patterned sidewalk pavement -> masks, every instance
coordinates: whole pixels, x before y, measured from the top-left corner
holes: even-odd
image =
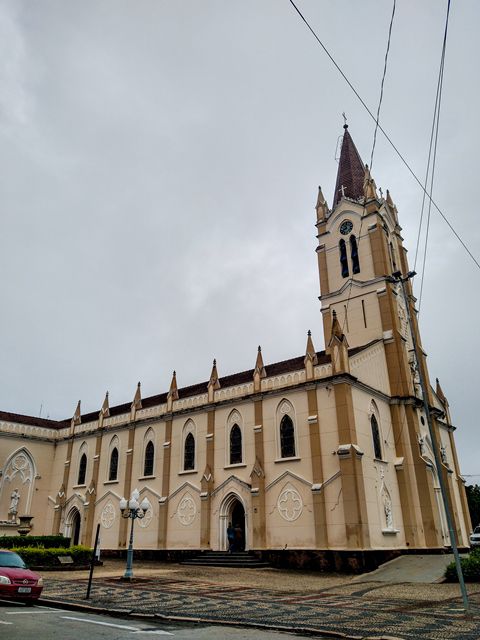
[[[458,596],[439,602],[404,598],[400,599],[384,598],[380,595],[385,585],[374,583],[341,585],[306,593],[288,592],[288,582],[284,591],[229,585],[214,582],[181,580],[160,576],[137,577],[133,583],[125,583],[117,577],[102,577],[94,579],[90,601],[85,600],[87,582],[86,578],[72,579],[47,578],[42,600],[97,607],[119,612],[153,614],[167,617],[204,620],[281,628],[339,633],[352,638],[390,638],[436,640],[478,640],[480,636],[480,592],[470,596],[471,609],[467,616],[461,608]]]

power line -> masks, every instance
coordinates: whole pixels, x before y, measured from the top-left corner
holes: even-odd
[[[435,138],[433,154],[433,158],[430,187],[430,195],[432,197],[435,172],[438,138],[443,82],[445,58],[450,6],[450,0],[448,0],[444,34],[442,49],[441,60],[439,72],[432,130],[435,129]],[[418,313],[420,314],[425,278],[425,272],[427,257],[427,252],[430,226],[431,212],[431,198],[429,203],[426,230],[422,270],[421,284],[418,307]],[[430,151],[431,149],[432,139],[430,142]],[[421,225],[418,231],[420,235]]]
[[[446,223],[452,232],[468,254],[477,267],[480,269],[480,264],[471,252],[465,243],[456,231],[445,215],[436,203],[426,191],[424,186],[411,167],[382,126],[378,123],[378,128],[383,134],[400,159],[414,179],[429,199],[434,207]],[[358,92],[330,53],[299,9],[293,0],[288,0],[293,7],[333,64],[339,72],[365,109],[371,118],[376,122],[376,118]]]
[[[380,112],[383,100],[384,86],[391,40],[392,30],[396,7],[396,0],[393,0],[392,12],[389,26],[386,50],[384,60],[384,65],[380,87],[380,92],[374,131],[371,154],[370,155],[370,165],[369,174],[371,177],[371,170],[373,163],[377,133],[379,125]],[[345,315],[342,328],[342,332],[343,334],[347,323],[347,316],[351,297],[353,290],[353,273],[350,282],[349,291],[347,301],[345,307]],[[359,252],[360,245],[362,237],[362,231],[366,210],[366,196],[364,193],[363,208],[358,236],[357,253]]]

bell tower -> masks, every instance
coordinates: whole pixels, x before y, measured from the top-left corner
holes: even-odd
[[[357,347],[378,339],[387,340],[392,338],[392,331],[396,329],[406,338],[406,325],[402,320],[401,302],[395,290],[389,304],[385,305],[380,302],[390,288],[387,279],[395,272],[408,273],[408,266],[396,209],[388,191],[385,197],[377,192],[376,186],[368,167],[362,160],[345,123],[333,202],[330,210],[320,188],[316,205],[318,237],[319,244],[317,248],[321,294],[320,298],[326,346],[330,343],[333,311],[336,315],[350,347]]]
[[[364,165],[345,123],[332,208],[328,207],[323,191],[319,189],[316,207],[318,238],[317,251],[321,293],[320,297],[326,350],[331,355],[334,366],[340,363],[338,340],[340,335],[345,345],[344,352],[377,341],[383,342],[388,379],[392,401],[390,408],[396,455],[404,463],[397,471],[407,547],[442,546],[445,539],[442,522],[443,507],[435,502],[438,485],[419,445],[427,436],[421,408],[425,399],[435,416],[435,400],[429,380],[426,355],[422,348],[406,253],[399,223],[397,210],[388,190],[385,195],[377,188],[368,166]],[[450,504],[455,504],[450,471],[444,464],[442,470]],[[441,445],[440,424],[434,416],[433,425],[436,440]],[[423,374],[427,398],[423,399],[423,394],[419,384],[419,370]],[[412,330],[417,344],[418,362],[413,347]],[[457,518],[457,536],[460,541],[461,535]],[[458,489],[463,496],[463,486]]]

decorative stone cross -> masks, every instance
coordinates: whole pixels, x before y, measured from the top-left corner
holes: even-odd
[[[342,193],[342,197],[345,197],[345,189],[344,185],[341,185],[340,190]]]

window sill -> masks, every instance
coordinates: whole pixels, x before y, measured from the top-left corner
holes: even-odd
[[[86,484],[77,484],[79,485],[75,485],[71,488],[75,489],[86,488]]]
[[[197,469],[193,469],[191,470],[186,470],[180,471],[179,470],[178,475],[183,475],[194,474],[198,473]]]
[[[117,484],[119,484],[119,480],[106,480],[108,481],[104,481],[104,485]]]
[[[154,475],[148,475],[146,476],[142,476],[138,478],[139,482],[141,480],[149,480],[154,479],[157,477]]]
[[[386,460],[379,458],[374,457],[374,462],[376,462],[376,463],[378,462],[386,465],[389,463]]]
[[[229,464],[224,466],[224,469],[239,468],[244,468],[248,465],[247,464],[242,462],[243,463],[239,463]]]
[[[382,529],[382,534],[386,536],[392,535],[396,535],[398,534],[400,530],[398,529]]]
[[[284,462],[297,461],[302,459],[298,456],[293,456],[295,457],[279,458],[274,460],[275,463],[280,463]]]

